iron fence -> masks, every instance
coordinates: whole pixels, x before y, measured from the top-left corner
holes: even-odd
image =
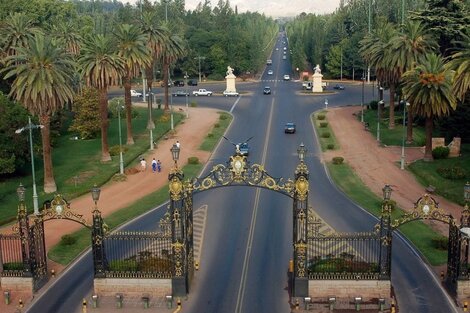
[[[381,254],[381,240],[377,233],[368,233],[336,234],[328,236],[312,236],[308,238],[307,249],[308,265],[307,263],[309,279],[322,280],[322,279],[345,280],[351,279],[358,280],[374,280],[379,279]]]
[[[0,275],[4,277],[19,277],[23,276],[24,270],[24,262],[22,252],[22,247],[21,238],[19,234],[0,234]]]
[[[172,247],[171,234],[159,232],[118,232],[104,236],[104,242],[106,261],[104,265],[105,269],[105,277],[112,278],[171,278],[173,275]]]

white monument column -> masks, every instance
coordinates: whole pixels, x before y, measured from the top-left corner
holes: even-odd
[[[321,70],[319,64],[317,64],[316,68],[315,66],[315,71],[312,77],[313,83],[312,92],[323,92],[322,83],[322,79],[323,75],[321,74]]]
[[[225,78],[226,80],[226,92],[236,92],[236,77],[233,73],[233,68],[232,68],[229,66],[227,66],[227,70]]]

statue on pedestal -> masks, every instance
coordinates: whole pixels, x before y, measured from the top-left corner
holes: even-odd
[[[321,70],[319,64],[317,64],[315,68],[315,74],[321,74]]]
[[[229,76],[234,75],[233,72],[234,69],[229,66],[227,66],[227,70],[226,75]]]
[[[233,73],[234,69],[230,66],[227,66],[226,77],[225,76],[226,82],[226,92],[236,92],[236,77]]]

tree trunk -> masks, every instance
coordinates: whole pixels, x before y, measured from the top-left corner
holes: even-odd
[[[433,116],[428,116],[425,121],[425,125],[426,141],[425,150],[424,161],[433,161],[432,150],[432,141],[433,121]]]
[[[50,143],[50,116],[46,115],[40,115],[40,123],[44,126],[41,130],[42,143],[43,155],[44,179],[44,193],[51,193],[57,191],[57,189],[53,173],[52,156],[52,149]]]
[[[108,106],[107,87],[106,87],[99,90],[100,111],[101,123],[101,136],[102,154],[101,161],[104,162],[111,161],[111,157],[109,151],[108,139],[107,137],[109,121],[108,118]]]
[[[126,144],[129,145],[133,145],[134,143],[133,135],[132,130],[132,106],[130,90],[131,90],[131,79],[127,74],[124,78],[124,96],[126,112],[127,141]],[[147,91],[143,90],[143,94]]]
[[[406,143],[409,144],[413,143],[413,113],[411,109],[410,110],[411,106],[408,110],[407,125],[407,136]]]
[[[395,84],[390,84],[390,96],[389,115],[389,129],[394,129],[395,127]]]
[[[169,63],[166,61],[164,61],[163,66],[163,80],[165,85],[164,88],[165,92],[164,97],[164,110],[167,111],[169,110],[169,92],[168,88],[169,76]]]

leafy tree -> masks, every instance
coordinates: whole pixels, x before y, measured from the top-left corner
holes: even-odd
[[[412,104],[411,109],[413,113],[425,118],[425,123],[426,143],[424,161],[432,161],[432,141],[433,119],[436,117],[446,116],[450,114],[451,110],[455,110],[457,104],[456,99],[452,91],[452,78],[453,72],[447,68],[442,57],[433,53],[428,53],[419,60],[419,65],[403,74],[403,83],[404,81],[403,91],[405,96]]]
[[[110,85],[117,84],[124,70],[125,62],[117,53],[116,47],[111,38],[100,34],[89,35],[86,39],[79,58],[79,62],[82,75],[85,79],[87,85],[98,89],[100,106],[101,130],[101,135],[102,153],[101,160],[104,162],[111,160],[108,143],[107,132],[109,123],[108,118],[108,88]]]
[[[51,38],[39,33],[29,39],[26,47],[16,47],[16,53],[6,58],[6,73],[5,78],[14,77],[10,94],[20,103],[24,105],[32,114],[39,116],[40,123],[44,126],[41,130],[42,139],[44,170],[44,190],[46,193],[55,192],[57,188],[54,180],[50,139],[50,120],[52,115],[57,111],[63,107],[64,103],[72,100],[73,96],[73,91],[71,87],[73,74],[75,69],[75,64],[68,53],[54,42]]]
[[[99,134],[100,130],[100,116],[95,113],[99,111],[99,95],[97,89],[91,88],[85,88],[81,93],[76,95],[73,104],[73,109],[75,113],[73,121],[70,127],[69,126],[69,131],[76,132],[78,133],[81,139],[88,139],[95,138]]]

